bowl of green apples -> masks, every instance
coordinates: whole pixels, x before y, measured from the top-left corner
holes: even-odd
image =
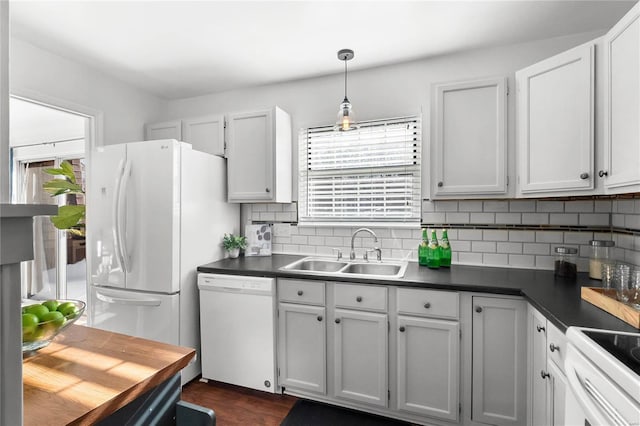
[[[41,301],[29,300],[22,303],[22,352],[34,351],[47,346],[59,333],[78,319],[83,314],[86,307],[85,302],[78,300],[52,300]]]

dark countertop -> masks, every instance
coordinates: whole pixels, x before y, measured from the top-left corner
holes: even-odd
[[[553,271],[506,268],[454,265],[449,269],[433,270],[420,266],[415,262],[409,262],[405,275],[402,279],[391,279],[387,280],[313,275],[291,271],[280,271],[281,267],[289,264],[305,256],[276,254],[268,257],[240,257],[236,259],[225,259],[198,267],[198,272],[268,277],[275,277],[353,282],[361,283],[490,293],[522,296],[564,332],[570,326],[578,326],[638,333],[637,329],[589,303],[582,300],[580,294],[581,286],[601,287],[600,281],[590,279],[586,273],[579,273],[577,281],[573,282],[554,277]]]

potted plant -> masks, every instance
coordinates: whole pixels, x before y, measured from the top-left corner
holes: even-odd
[[[48,168],[44,170],[45,173],[55,177],[60,177],[48,181],[43,184],[43,189],[53,197],[63,195],[67,195],[73,197],[86,194],[81,185],[76,181],[76,177],[71,163],[66,160],[61,163],[59,168]],[[58,215],[51,217],[51,221],[56,228],[69,232],[72,236],[84,238],[85,234],[85,205],[75,203],[75,197],[70,204],[58,207]]]
[[[236,236],[232,234],[225,234],[222,243],[224,248],[228,253],[230,258],[237,258],[239,255],[240,249],[246,249],[247,245],[247,241],[246,237],[242,236]]]

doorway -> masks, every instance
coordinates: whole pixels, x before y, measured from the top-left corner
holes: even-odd
[[[87,150],[91,117],[80,113],[18,97],[11,97],[10,148],[12,163],[11,177],[12,183],[11,192],[13,202],[62,205],[87,203],[84,196],[68,195],[53,197],[44,191],[43,184],[55,177],[46,173],[46,169],[59,166],[65,160],[72,165],[77,182],[86,189],[87,163],[85,154]],[[34,222],[34,260],[22,263],[21,270],[22,298],[38,299],[76,299],[87,302],[87,289],[86,240],[84,236],[73,235],[69,232],[55,228],[48,217],[35,217]]]

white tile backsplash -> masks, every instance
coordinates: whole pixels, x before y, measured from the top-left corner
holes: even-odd
[[[613,251],[618,259],[640,264],[640,198],[634,198],[575,200],[481,200],[423,201],[422,223],[437,229],[440,238],[440,225],[458,224],[462,227],[447,229],[453,252],[452,263],[460,264],[520,267],[553,270],[554,248],[558,246],[576,247],[579,251],[578,268],[582,271],[586,270],[590,253],[589,241],[593,239],[613,239],[617,246]],[[243,213],[250,221],[292,223],[290,237],[274,236],[272,251],[279,253],[334,255],[333,247],[340,249],[345,257],[349,255],[351,235],[358,228],[354,226],[335,227],[297,226],[297,203],[285,204],[263,204],[243,205]],[[409,256],[409,260],[416,260],[418,245],[421,239],[421,229],[375,227],[383,257],[399,259]],[[361,233],[355,241],[357,256],[361,257],[365,249],[373,246],[373,238]]]

